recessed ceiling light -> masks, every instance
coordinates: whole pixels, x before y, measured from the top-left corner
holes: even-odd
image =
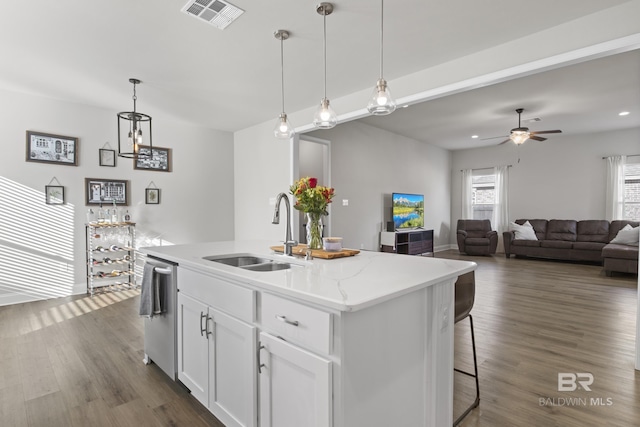
[[[623,111],[619,113],[619,116],[626,116],[630,114],[630,112],[628,111]]]
[[[480,136],[476,135],[472,135],[471,137],[472,139],[476,139]]]

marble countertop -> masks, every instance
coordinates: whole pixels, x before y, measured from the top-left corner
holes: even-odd
[[[339,311],[355,311],[440,282],[453,279],[462,274],[475,270],[477,266],[474,262],[452,260],[377,252],[362,251],[356,256],[328,260],[316,258],[308,261],[298,257],[288,257],[274,252],[269,248],[279,243],[267,241],[229,241],[139,248],[140,252],[158,258],[174,262],[183,267],[196,271],[229,279],[275,293],[288,296]],[[207,260],[202,257],[226,255],[231,254],[250,254],[295,264],[291,269],[265,272],[251,271]]]

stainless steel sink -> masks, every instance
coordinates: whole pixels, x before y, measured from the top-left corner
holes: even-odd
[[[299,266],[286,262],[282,262],[249,254],[234,254],[232,255],[211,256],[203,257],[203,259],[219,263],[252,271],[259,271],[263,272],[284,270]]]
[[[243,267],[271,262],[272,260],[251,255],[233,255],[231,256],[212,256],[204,257],[204,259],[236,267]]]
[[[267,263],[252,265],[243,267],[244,269],[254,271],[275,271],[289,269],[292,267],[292,264],[272,261]]]

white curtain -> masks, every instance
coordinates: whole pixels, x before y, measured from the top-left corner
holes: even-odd
[[[607,158],[606,203],[605,219],[610,221],[623,219],[624,215],[624,167],[626,159],[626,156],[612,156]]]
[[[508,174],[509,166],[498,166],[494,167],[495,183],[495,202],[492,217],[492,228],[497,231],[499,235],[497,252],[505,252],[501,238],[503,232],[508,230],[509,220],[509,212],[508,193],[509,189],[508,182]]]
[[[462,171],[462,206],[461,219],[473,219],[472,192],[472,169],[466,169]]]
[[[494,168],[495,180],[495,203],[492,216],[492,221],[493,229],[499,232],[500,234],[508,229],[509,218],[508,199],[508,171],[509,167],[505,165],[506,166],[498,166]]]

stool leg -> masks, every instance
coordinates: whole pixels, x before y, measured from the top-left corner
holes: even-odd
[[[469,313],[468,317],[470,322],[470,326],[472,342],[472,346],[474,366],[474,374],[469,373],[458,369],[453,369],[457,372],[462,373],[468,376],[474,377],[475,381],[476,389],[476,397],[473,403],[457,418],[453,424],[454,427],[458,426],[461,421],[475,408],[479,406],[480,400],[479,382],[478,375],[478,371],[476,351],[474,330],[472,317]]]

